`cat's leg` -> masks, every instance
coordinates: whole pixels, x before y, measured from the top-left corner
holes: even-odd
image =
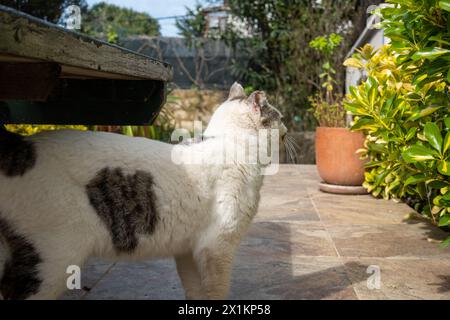
[[[199,267],[203,291],[208,299],[226,299],[230,288],[230,281],[234,249],[232,248],[226,248],[220,247],[220,249],[212,247],[208,247],[200,250],[196,255],[196,260]]]
[[[184,255],[175,257],[178,274],[180,278],[185,291],[186,299],[192,300],[205,298],[202,292],[201,280],[198,268],[191,252]]]

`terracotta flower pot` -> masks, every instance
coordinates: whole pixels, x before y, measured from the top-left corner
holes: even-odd
[[[363,147],[365,137],[362,132],[352,132],[346,128],[318,127],[316,130],[316,162],[320,177],[328,184],[347,186],[361,186],[364,180],[364,161],[359,159],[359,155],[355,154],[357,150]]]

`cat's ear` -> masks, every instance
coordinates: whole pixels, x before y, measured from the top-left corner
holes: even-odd
[[[230,89],[228,100],[232,100],[237,99],[244,98],[246,97],[244,89],[239,83],[235,82],[234,83]]]
[[[250,107],[252,112],[256,114],[260,114],[261,113],[261,109],[267,102],[267,98],[265,92],[261,91],[255,91],[248,97],[247,101]]]

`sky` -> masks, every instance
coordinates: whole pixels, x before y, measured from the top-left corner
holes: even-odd
[[[185,6],[192,8],[194,7],[197,1],[195,0],[87,0],[88,5],[91,6],[96,3],[101,2],[105,2],[116,5],[133,9],[141,12],[145,12],[156,18],[171,16],[182,15],[186,13]],[[163,36],[177,36],[178,31],[175,25],[175,19],[171,19],[169,20],[160,20],[158,21],[161,27],[161,32]]]

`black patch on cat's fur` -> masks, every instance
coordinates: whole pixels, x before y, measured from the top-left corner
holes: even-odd
[[[33,167],[36,161],[36,151],[32,142],[25,140],[22,136],[10,132],[0,125],[0,169],[5,175],[10,177],[23,175],[25,172]]]
[[[0,233],[1,241],[7,246],[9,253],[4,269],[3,275],[0,281],[0,292],[5,300],[14,300],[25,299],[38,292],[42,280],[38,276],[38,271],[37,267],[42,261],[34,246],[23,236],[16,233],[10,225],[10,224],[0,217]]]
[[[110,232],[115,249],[119,252],[131,252],[138,246],[138,234],[151,234],[154,230],[158,218],[155,201],[153,177],[149,173],[142,171],[137,171],[132,175],[125,175],[120,168],[104,168],[92,179],[86,187],[87,192],[90,202],[106,225]]]

